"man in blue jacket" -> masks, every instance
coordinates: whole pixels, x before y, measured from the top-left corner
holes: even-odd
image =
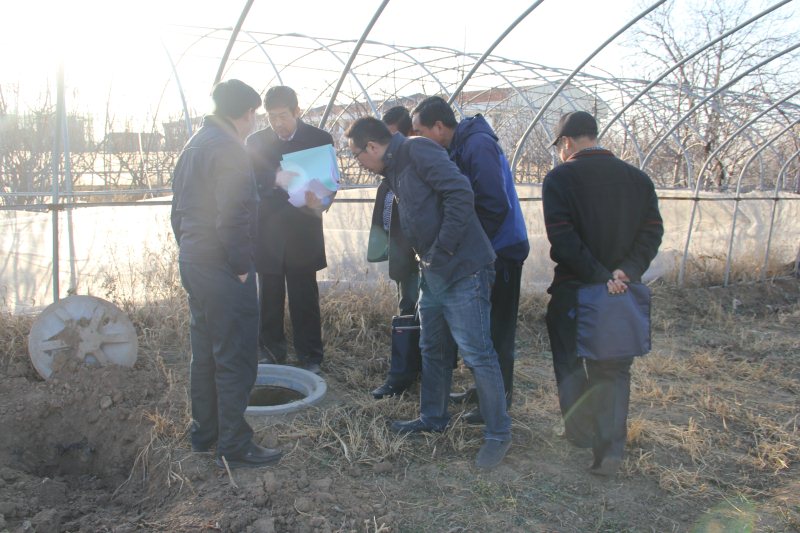
[[[213,90],[214,112],[204,118],[203,125],[184,147],[174,170],[171,224],[179,246],[179,264],[182,283],[187,292],[191,316],[190,335],[192,354],[190,370],[190,387],[192,422],[190,433],[192,450],[206,452],[216,445],[217,465],[233,467],[254,467],[273,463],[281,457],[281,451],[260,447],[252,441],[253,431],[243,418],[257,374],[258,308],[254,263],[254,248],[256,233],[257,198],[252,170],[243,140],[255,126],[255,111],[260,105],[260,97],[254,89],[238,80],[233,79],[217,84]]]
[[[508,161],[497,141],[497,136],[481,114],[457,122],[453,111],[444,99],[434,95],[422,101],[412,112],[412,125],[416,133],[432,140],[445,148],[462,173],[469,178],[475,197],[475,210],[482,227],[491,242],[497,257],[495,261],[495,277],[491,294],[491,338],[498,355],[508,408],[512,400],[516,333],[522,266],[530,250],[525,223]],[[469,423],[482,423],[479,408],[474,408],[461,417]],[[464,396],[465,401],[474,398],[474,390],[469,390]]]
[[[385,124],[373,117],[362,117],[354,122],[345,134],[349,140],[349,148],[362,167],[385,176],[400,205],[400,222],[402,230],[420,258],[421,274],[419,308],[421,325],[422,375],[419,418],[409,421],[394,421],[389,429],[398,434],[444,431],[450,419],[447,409],[452,373],[452,352],[446,348],[451,338],[455,341],[466,365],[473,369],[481,413],[485,421],[484,442],[476,457],[476,467],[489,470],[501,462],[511,444],[511,420],[507,413],[501,374],[490,336],[488,319],[490,283],[494,277],[493,266],[495,255],[488,239],[482,230],[473,206],[474,195],[467,179],[449,159],[446,152],[428,139],[417,137],[408,139],[400,135],[392,135]]]

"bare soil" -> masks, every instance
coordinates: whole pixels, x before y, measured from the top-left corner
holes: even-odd
[[[322,405],[292,417],[253,421],[259,442],[284,449],[286,455],[276,467],[228,472],[215,467],[212,454],[191,453],[186,436],[188,352],[185,334],[185,307],[180,299],[147,309],[128,309],[140,335],[140,357],[132,369],[116,367],[91,368],[65,363],[45,383],[32,368],[24,344],[32,317],[3,317],[0,356],[0,532],[114,531],[348,532],[717,531],[800,531],[800,436],[797,429],[800,404],[800,282],[795,278],[723,288],[654,287],[653,353],[635,363],[627,456],[620,474],[607,482],[588,475],[591,451],[574,449],[558,436],[559,416],[543,314],[546,296],[525,294],[520,317],[512,450],[502,465],[491,473],[480,473],[471,466],[481,442],[480,427],[466,425],[458,418],[464,407],[452,406],[452,427],[440,436],[397,438],[387,432],[388,421],[417,415],[417,391],[400,399],[373,401],[367,392],[385,376],[391,296],[351,294],[334,286],[323,297],[326,361],[322,370],[330,391]],[[456,390],[469,383],[468,371],[456,371]]]

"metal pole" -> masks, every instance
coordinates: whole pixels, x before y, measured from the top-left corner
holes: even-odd
[[[448,104],[451,104],[460,93],[476,71],[483,64],[486,59],[510,32],[536,8],[545,0],[537,0],[516,19],[492,44],[484,53],[473,66],[469,73],[466,75],[458,86],[448,99]]]
[[[233,30],[222,58],[216,75],[214,81],[214,85],[220,82],[230,53],[243,23],[246,18],[249,11],[253,4],[254,0],[247,0],[238,20],[236,25]]]
[[[727,287],[728,285],[731,267],[734,238],[740,198],[741,183],[744,175],[750,164],[762,151],[768,147],[785,133],[791,129],[796,125],[800,123],[800,119],[796,119],[791,123],[771,138],[755,151],[751,157],[747,160],[742,169],[737,181],[736,196],[734,200],[734,209],[730,236],[724,276],[723,286]]]
[[[71,195],[73,191],[72,184],[71,163],[69,134],[66,108],[63,94],[62,96],[61,109],[62,115],[61,120],[63,139],[64,177],[64,184],[66,193]],[[75,258],[75,250],[72,215],[72,209],[66,208],[67,226],[67,232],[69,253],[70,271],[70,284],[68,290],[68,294],[72,294],[76,292],[77,284]]]
[[[515,174],[517,165],[522,154],[522,148],[526,140],[549,106],[566,86],[584,66],[609,44],[642,18],[667,1],[665,0],[658,0],[622,27],[597,48],[570,73],[543,105],[517,144],[512,160],[511,169],[513,174]]]
[[[176,65],[173,60],[171,55],[162,39],[161,43],[166,53],[171,66],[172,71],[174,75],[179,92],[182,104],[185,123],[186,130],[189,138],[193,133],[193,129],[187,103],[181,81],[177,71]]]
[[[765,251],[764,259],[759,280],[764,281],[766,277],[766,273],[770,251],[775,217],[777,206],[779,199],[778,195],[780,190],[780,185],[783,179],[784,174],[788,169],[789,164],[800,155],[800,149],[790,156],[781,169],[776,180],[770,223]]]
[[[57,302],[60,298],[59,275],[59,256],[58,223],[59,181],[61,154],[61,122],[63,117],[64,97],[64,68],[62,62],[59,66],[57,74],[57,101],[54,134],[54,139],[52,155],[52,184],[53,188],[52,195],[52,268],[53,302]]]
[[[323,130],[327,119],[333,108],[334,103],[343,82],[363,43],[389,1],[390,0],[383,0],[381,4],[376,11],[354,48],[346,64],[343,68],[336,86],[332,94],[329,102],[320,120],[319,128]]]

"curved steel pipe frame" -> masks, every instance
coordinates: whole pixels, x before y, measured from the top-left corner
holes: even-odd
[[[674,132],[691,116],[700,108],[711,99],[734,85],[753,72],[786,54],[787,54],[800,47],[800,42],[773,55],[736,76],[732,79],[709,94],[696,104],[681,117],[670,129],[670,130],[659,138],[648,153],[640,168],[644,169],[657,148],[661,145],[668,136]]]
[[[734,140],[744,131],[758,121],[762,117],[779,106],[800,93],[800,88],[792,93],[781,99],[759,113],[754,117],[743,124],[726,138],[714,151],[710,153],[700,169],[697,176],[697,184],[703,180],[703,175],[711,161],[729,144]]]
[[[463,78],[461,82],[448,99],[448,104],[452,104],[473,75],[490,54],[521,21],[525,19],[528,15],[540,5],[545,0],[537,0],[516,19],[506,29],[489,47],[473,66],[469,73]]]
[[[777,3],[714,39],[708,42],[689,54],[683,59],[669,67],[652,81],[614,116],[599,133],[598,139],[602,138],[613,123],[617,120],[633,105],[643,96],[670,74],[680,67],[696,57],[698,55],[712,46],[786,4],[793,0],[783,0]]]
[[[609,44],[642,18],[667,1],[665,0],[658,0],[627,23],[590,54],[585,60],[581,62],[561,84],[540,109],[518,143],[513,156],[511,165],[512,175],[516,172],[517,164],[521,156],[522,148],[525,142],[538,121],[540,120],[544,113],[552,102],[570,81],[586,64]]]
[[[759,278],[763,282],[766,278],[766,271],[768,267],[768,260],[770,252],[775,216],[779,199],[780,184],[782,183],[785,174],[788,169],[790,163],[800,155],[800,148],[790,156],[784,164],[779,172],[776,182],[773,198],[773,202],[771,210],[770,223],[762,268]]]
[[[363,43],[374,25],[390,0],[383,0],[381,4],[376,11],[353,50],[343,70],[329,102],[320,120],[319,128],[324,129],[325,124],[335,101],[336,97],[349,70]]]
[[[797,119],[788,125],[783,129],[772,137],[757,150],[746,162],[741,171],[737,182],[736,195],[734,199],[734,208],[730,235],[724,275],[723,286],[727,287],[729,282],[735,232],[740,199],[741,199],[741,185],[742,179],[750,164],[759,154],[777,140],[785,133],[794,127],[795,125],[800,124],[800,119]]]
[[[241,13],[236,25],[233,30],[224,53],[221,59],[217,72],[215,76],[213,86],[220,82],[230,53],[240,30],[254,1],[255,0],[246,0],[246,3]]]

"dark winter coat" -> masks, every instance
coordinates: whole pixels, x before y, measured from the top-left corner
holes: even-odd
[[[276,173],[280,165],[281,157],[285,154],[334,143],[329,133],[298,120],[298,125],[292,140],[282,141],[270,127],[249,135],[246,145],[251,156],[259,195],[261,199],[256,264],[259,272],[270,274],[280,274],[289,268],[317,271],[327,267],[321,213],[306,207],[296,208],[288,202],[288,192],[275,185]]]
[[[389,279],[400,282],[405,280],[413,273],[420,269],[413,248],[401,230],[399,212],[399,205],[396,197],[393,199],[389,231],[385,230],[383,222],[383,213],[386,196],[390,191],[389,182],[384,178],[377,188],[375,204],[373,209],[368,256],[369,262],[379,262],[388,260]]]
[[[645,173],[603,149],[587,149],[572,155],[570,159],[551,170],[545,178],[543,185],[543,207],[547,234],[551,245],[550,256],[556,263],[552,288],[563,282],[602,283],[611,279],[613,270],[622,269],[632,281],[639,281],[658,251],[664,230],[653,183]]]
[[[177,161],[173,177],[173,195],[171,215],[172,228],[180,249],[179,260],[184,261],[229,266],[237,276],[249,272],[253,269],[254,250],[257,228],[258,198],[249,157],[231,122],[219,116],[205,116],[202,127],[188,141]]]
[[[527,231],[510,166],[494,132],[481,114],[463,119],[456,128],[448,150],[451,158],[470,180],[475,196],[475,209],[482,226],[492,243],[493,248],[499,257],[522,263],[527,258],[530,249]]]
[[[495,256],[490,243],[478,220],[474,207],[474,194],[467,179],[439,145],[423,137],[406,138],[401,135],[393,135],[383,158],[385,166],[382,174],[386,177],[399,202],[401,229],[421,259],[420,264],[425,282],[433,292],[439,292],[454,282],[476,272],[494,261]]]

